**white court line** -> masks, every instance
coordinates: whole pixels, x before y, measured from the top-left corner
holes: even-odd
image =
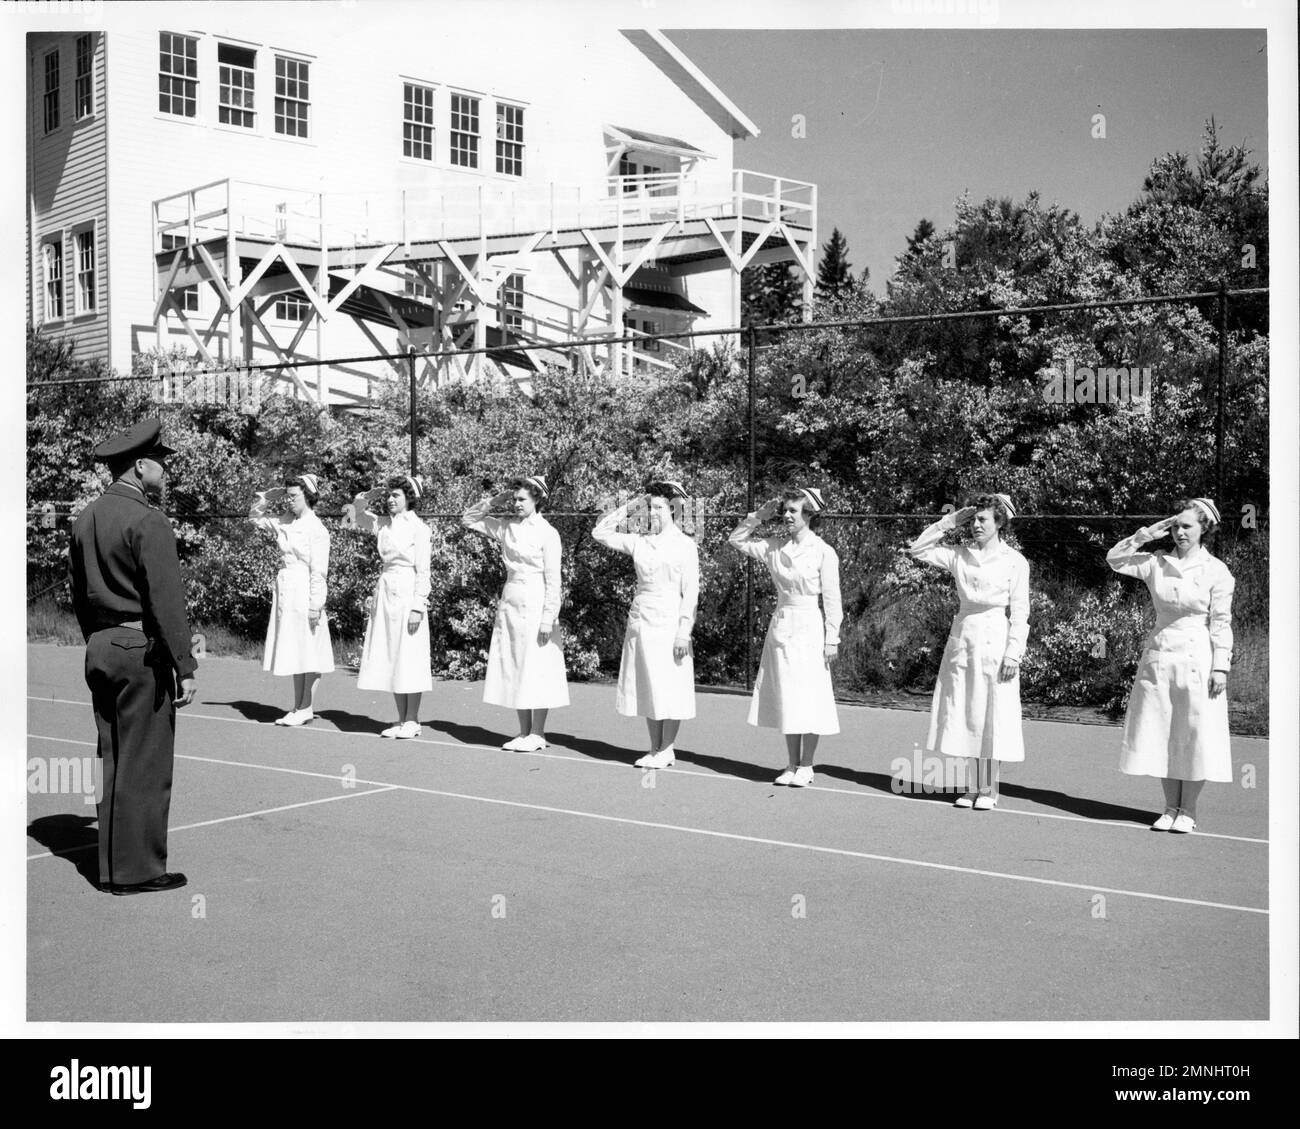
[[[249,812],[168,828],[168,833],[198,828],[316,805],[366,795],[395,790],[399,786],[389,785],[371,788],[361,792],[354,792]],[[66,851],[40,853],[27,856],[27,861],[47,857],[62,856],[83,850],[96,849],[97,844],[86,844]],[[70,743],[93,744],[88,742],[66,742]]]
[[[407,739],[411,744],[426,744],[463,750],[479,750],[566,761],[587,766],[625,769],[632,766],[625,763],[568,754],[504,750],[499,747],[433,739]],[[1124,830],[1148,832],[1150,827],[1133,823],[1002,807],[991,808],[991,813],[1075,822],[1091,826],[1104,826]],[[803,790],[836,794],[860,799],[905,801],[906,797],[892,793],[888,795],[874,790],[860,790],[812,785]],[[747,778],[725,773],[675,768],[660,771],[718,781],[751,783]],[[1198,831],[1189,834],[1198,838],[1268,845],[1268,839]],[[263,726],[267,724],[249,719],[190,713],[191,718],[224,723]],[[350,736],[358,735],[342,730],[301,726],[288,728],[301,732]],[[29,696],[28,700],[74,705],[91,706],[90,702]],[[937,809],[952,806],[936,801],[920,801]]]
[[[373,786],[378,790],[397,790],[591,819],[627,825],[672,831],[763,845],[783,847],[854,858],[1072,889],[1129,896],[1178,904],[1230,910],[1265,915],[1271,912],[1267,909],[1035,877],[822,846],[617,816],[409,785],[356,778],[353,782]],[[178,755],[178,759],[261,770],[343,782],[345,777],[312,771],[190,755]]]

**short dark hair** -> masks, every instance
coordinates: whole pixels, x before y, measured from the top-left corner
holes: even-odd
[[[975,508],[976,511],[991,510],[994,516],[995,525],[1000,533],[1005,533],[1009,528],[1011,521],[1011,517],[1008,513],[1002,500],[995,495],[986,493],[982,493],[971,496],[966,504]]]
[[[416,510],[419,499],[412,484],[406,476],[396,475],[389,478],[386,487],[388,491],[400,489],[406,497],[407,509]]]
[[[1177,514],[1189,509],[1194,511],[1197,515],[1202,532],[1201,543],[1207,545],[1212,542],[1219,526],[1205,511],[1190,498],[1181,498],[1175,502],[1174,514]]]
[[[537,509],[541,509],[544,500],[540,489],[532,482],[521,475],[511,480],[510,487],[512,491],[522,489],[526,491],[532,499]]]
[[[282,485],[286,490],[291,487],[296,487],[300,488],[309,508],[314,509],[319,499],[319,493],[311,491],[307,484],[299,477],[287,477],[283,480]]]
[[[791,487],[782,491],[780,497],[783,504],[790,501],[795,501],[801,503],[801,511],[806,519],[810,528],[816,529],[820,522],[820,513],[812,509],[812,503],[807,496],[801,489]]]

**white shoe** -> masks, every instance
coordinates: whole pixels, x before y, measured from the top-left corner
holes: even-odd
[[[396,738],[398,735],[402,727],[400,723],[382,731],[380,735],[383,738]]]
[[[1178,814],[1176,809],[1167,809],[1151,826],[1151,830],[1156,831],[1170,831]]]
[[[971,793],[966,793],[959,797],[954,802],[954,806],[961,808],[974,808],[975,795]]]
[[[661,769],[671,767],[675,762],[673,750],[669,748],[656,753],[649,754],[641,758],[636,762],[638,766],[648,769]]]
[[[542,735],[533,733],[522,739],[519,747],[520,751],[534,752],[547,748],[548,744]]]
[[[314,720],[314,714],[310,709],[293,712],[282,719],[281,724],[291,727],[298,726]]]
[[[502,748],[505,750],[518,751],[525,747],[524,743],[529,739],[523,735],[519,735],[503,744]]]
[[[975,810],[989,810],[995,807],[997,802],[997,797],[986,794],[977,795],[972,803]]]
[[[290,711],[274,721],[274,725],[281,726],[292,724],[292,720],[296,715],[297,711]]]
[[[1185,812],[1179,811],[1173,820],[1169,831],[1176,833],[1189,833],[1195,828],[1196,824],[1194,819]]]
[[[812,784],[814,779],[814,771],[812,766],[801,766],[794,772],[789,784],[794,787],[806,787]]]
[[[796,774],[796,768],[786,768],[774,781],[774,785],[790,785]]]
[[[419,736],[421,732],[421,727],[418,721],[408,721],[397,727],[396,732],[392,735],[397,739],[411,739]]]

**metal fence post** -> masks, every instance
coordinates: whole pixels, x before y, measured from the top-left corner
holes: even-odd
[[[747,353],[748,385],[748,459],[746,505],[747,512],[754,512],[755,506],[756,448],[755,429],[755,381],[756,331],[752,321],[748,327]],[[747,557],[745,590],[746,602],[746,690],[752,690],[754,666],[754,604],[753,583],[754,567],[752,558]]]
[[[417,406],[416,371],[417,355],[414,347],[408,347],[409,377],[409,416],[410,438],[410,473],[413,478],[417,473],[417,435],[416,426]]]
[[[1218,361],[1217,390],[1216,451],[1216,487],[1215,500],[1220,507],[1225,506],[1224,489],[1224,456],[1225,400],[1227,345],[1227,291],[1225,278],[1221,277],[1218,286]]]

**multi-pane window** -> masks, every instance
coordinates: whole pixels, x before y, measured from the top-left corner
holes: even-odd
[[[219,123],[250,129],[254,128],[254,88],[256,52],[252,49],[224,43],[218,45]]]
[[[61,319],[64,315],[63,274],[63,244],[61,239],[48,241],[44,245],[45,315],[46,320]]]
[[[194,118],[197,110],[197,42],[195,38],[161,32],[159,39],[159,112]]]
[[[309,135],[309,64],[304,61],[276,55],[275,126],[275,133],[304,138]]]
[[[403,106],[403,152],[404,156],[430,161],[434,159],[434,146],[433,89],[413,83],[404,83]]]
[[[432,301],[434,297],[434,291],[433,286],[426,282],[422,276],[414,277],[408,274],[404,279],[404,293],[408,296],[422,300]],[[433,262],[424,260],[421,264],[427,273],[432,276]],[[418,264],[411,263],[412,268]]]
[[[626,194],[634,193],[637,187],[634,179],[636,175],[636,163],[625,154],[619,157],[619,175],[622,185],[622,191]]]
[[[661,324],[657,321],[653,320],[643,320],[641,324],[641,328],[644,333],[654,335],[662,332]],[[648,352],[659,352],[661,343],[658,339],[646,339],[640,343],[643,349]]]
[[[74,93],[75,115],[77,120],[92,116],[94,111],[93,75],[94,55],[94,40],[91,34],[79,35],[76,42],[76,64]]]
[[[450,98],[451,112],[451,164],[476,169],[479,164],[479,99],[462,94],[452,93]]]
[[[60,54],[57,49],[47,53],[44,58],[44,93],[43,98],[44,120],[44,132],[48,133],[58,128],[60,121]]]
[[[276,299],[274,310],[274,315],[277,320],[292,322],[301,322],[307,317],[309,304],[306,298],[300,294],[283,294]]]
[[[497,103],[496,171],[503,174],[522,177],[524,170],[524,108],[503,103]]]
[[[93,228],[76,233],[75,239],[76,265],[75,283],[76,303],[76,314],[94,312],[96,308],[96,270],[95,233]]]
[[[523,323],[524,289],[524,278],[522,274],[510,274],[502,285],[501,296],[501,320],[504,328],[515,330],[522,329]]]
[[[186,313],[199,313],[199,289],[198,284],[175,289],[173,293],[176,301]],[[183,237],[169,233],[163,233],[161,237],[163,251],[172,250],[184,246],[186,241]]]

